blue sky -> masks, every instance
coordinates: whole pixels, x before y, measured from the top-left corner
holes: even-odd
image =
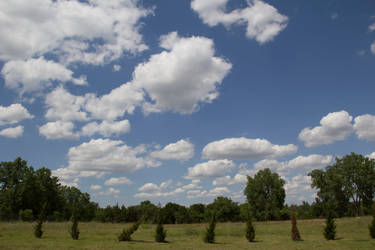
[[[36,169],[46,165],[65,184],[79,187],[102,206],[115,203],[131,205],[147,199],[155,203],[177,202],[185,205],[210,202],[219,194],[240,202],[246,201],[242,191],[246,183],[246,176],[268,167],[285,178],[288,204],[314,200],[315,190],[311,189],[308,174],[312,169],[323,168],[333,162],[335,158],[353,152],[375,158],[374,66],[375,62],[375,1],[333,0],[329,1],[191,0],[140,1],[122,0],[105,1],[51,0],[18,1],[0,2],[0,30],[5,36],[0,37],[0,161],[11,161],[20,156]]]

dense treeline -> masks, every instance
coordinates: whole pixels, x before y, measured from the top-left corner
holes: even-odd
[[[27,162],[18,157],[14,162],[0,162],[0,220],[12,220],[21,219],[27,221],[35,220],[40,213],[42,207],[46,204],[46,218],[50,221],[56,221],[69,220],[74,210],[79,221],[89,221],[94,220],[113,223],[138,222],[169,224],[196,223],[209,222],[215,212],[217,222],[229,222],[246,221],[250,213],[253,220],[289,220],[291,211],[285,200],[284,180],[276,173],[272,173],[269,169],[260,170],[254,177],[248,177],[248,182],[244,192],[247,198],[248,203],[240,204],[225,197],[218,197],[210,204],[194,204],[188,207],[169,202],[162,208],[146,200],[135,206],[116,205],[100,208],[97,203],[90,201],[90,194],[82,193],[78,188],[65,186],[60,184],[57,177],[52,176],[50,170],[44,167],[35,171],[32,167],[27,166]],[[298,219],[309,219],[325,217],[327,210],[333,211],[335,217],[351,216],[371,213],[371,206],[375,192],[375,161],[353,153],[337,160],[332,166],[328,166],[324,169],[314,170],[309,174],[312,179],[312,187],[318,188],[317,199],[312,203],[303,202],[295,207],[295,214]]]

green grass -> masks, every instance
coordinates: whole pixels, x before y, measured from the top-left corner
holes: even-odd
[[[375,249],[375,240],[371,239],[369,235],[368,226],[372,218],[367,216],[359,218],[345,218],[336,220],[338,240],[330,241],[325,240],[322,233],[324,220],[314,220],[298,221],[297,225],[303,241],[299,242],[293,242],[290,237],[291,226],[290,221],[262,222],[255,222],[256,232],[256,243],[249,243],[245,237],[245,223],[218,223],[216,230],[216,244],[205,244],[202,239],[206,224],[177,225],[163,225],[167,231],[167,243],[154,243],[154,233],[156,225],[142,225],[132,236],[133,242],[117,242],[117,236],[127,224],[79,223],[80,240],[72,240],[68,231],[71,223],[45,223],[43,227],[44,233],[41,239],[35,238],[33,234],[34,223],[17,222],[13,223],[0,223],[0,249],[103,249],[107,250],[118,249],[250,249],[367,249]]]

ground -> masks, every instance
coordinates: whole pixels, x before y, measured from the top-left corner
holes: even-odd
[[[98,223],[94,222],[78,224],[81,234],[79,240],[72,240],[68,232],[71,224],[67,222],[61,223],[45,223],[43,228],[44,232],[42,239],[36,239],[33,234],[34,223],[19,222],[9,223],[0,222],[0,249],[104,249],[108,250],[113,249],[250,249],[367,249],[375,249],[375,239],[370,239],[368,228],[372,218],[368,217],[336,219],[338,240],[330,241],[325,240],[322,232],[325,220],[298,220],[297,225],[303,241],[293,242],[290,237],[291,226],[290,221],[260,222],[255,222],[256,232],[256,242],[250,244],[245,237],[245,223],[218,223],[216,230],[216,244],[205,244],[202,239],[206,224],[164,225],[167,232],[167,243],[154,243],[154,233],[156,225],[142,224],[134,234],[132,242],[117,242],[117,236],[127,224]]]

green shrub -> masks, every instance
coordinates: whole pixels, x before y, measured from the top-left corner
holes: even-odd
[[[205,243],[214,243],[215,241],[215,235],[216,219],[216,215],[215,211],[212,215],[209,225],[206,229],[206,231],[203,239]]]
[[[126,229],[123,229],[122,233],[118,236],[118,240],[121,241],[131,241],[131,236],[138,228],[140,224],[139,220],[138,222],[134,223],[133,225]]]
[[[334,219],[331,211],[328,211],[328,214],[326,220],[326,225],[324,229],[324,237],[328,240],[334,240],[336,237],[336,227]]]
[[[291,230],[291,237],[293,241],[300,241],[301,239],[299,231],[297,227],[297,223],[295,211],[295,207],[292,207],[291,210],[291,216],[290,214],[292,227]]]
[[[24,210],[20,210],[19,213],[19,217],[22,221],[29,222],[33,221],[33,211],[30,209],[26,209]]]
[[[73,240],[77,240],[79,239],[79,235],[80,233],[78,227],[78,220],[76,215],[73,215],[72,218],[72,224],[71,228],[69,232]]]
[[[165,231],[161,222],[160,221],[157,225],[155,233],[155,241],[158,242],[165,242],[166,234],[166,229]]]
[[[37,223],[34,228],[34,234],[36,238],[41,238],[43,234],[42,227],[42,225],[45,219],[45,212],[47,204],[48,203],[44,203],[42,207],[38,218]]]
[[[255,229],[252,223],[252,218],[249,213],[248,216],[246,223],[246,237],[249,242],[254,242],[255,236]]]
[[[371,225],[369,225],[369,231],[371,238],[375,239],[375,201],[372,206],[372,215],[373,217]]]

